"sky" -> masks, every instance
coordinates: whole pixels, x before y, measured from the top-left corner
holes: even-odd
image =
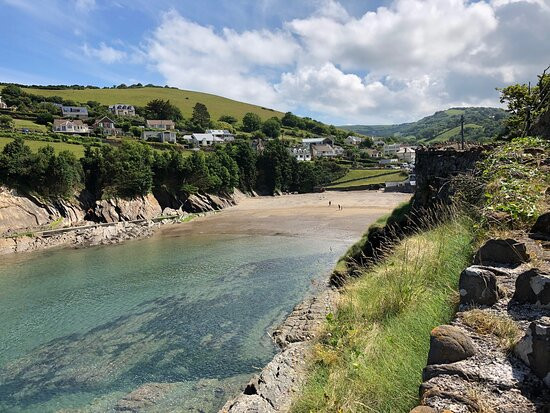
[[[0,14],[3,24],[0,40],[0,81],[27,84],[74,84],[104,86],[135,83],[164,85],[210,93],[314,118],[332,124],[382,124],[408,122],[453,106],[500,106],[498,87],[531,81],[550,64],[550,0],[201,0],[0,0]]]

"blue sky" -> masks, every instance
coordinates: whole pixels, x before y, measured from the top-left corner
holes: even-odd
[[[386,123],[410,121],[447,107],[463,105],[495,106],[499,104],[497,88],[511,83],[533,80],[550,62],[550,0],[413,0],[363,1],[309,0],[300,1],[266,0],[217,0],[213,1],[137,0],[106,1],[102,0],[0,0],[0,14],[5,25],[0,41],[0,81],[30,84],[87,84],[106,86],[122,83],[153,83],[212,93],[314,117],[329,123]]]

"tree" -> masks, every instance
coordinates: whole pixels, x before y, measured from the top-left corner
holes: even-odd
[[[183,119],[180,109],[175,106],[171,104],[169,100],[155,99],[147,103],[145,110],[147,117],[154,119],[170,120],[177,121]]]
[[[15,127],[15,123],[11,116],[7,115],[0,115],[0,128],[5,129],[12,129]]]
[[[191,121],[201,129],[205,129],[209,127],[210,123],[210,115],[206,106],[199,102],[194,105]]]
[[[228,115],[222,115],[218,120],[221,122],[225,122],[231,124],[231,125],[235,125],[238,121],[234,116]]]
[[[259,130],[261,126],[262,122],[260,116],[254,113],[250,112],[249,112],[244,115],[242,122],[243,124],[243,130],[246,132],[253,132]]]
[[[50,112],[41,112],[37,114],[36,122],[37,124],[46,125],[49,123],[53,123],[54,117]]]
[[[290,112],[286,112],[281,121],[283,126],[290,127],[290,128],[297,127],[299,124],[299,118],[295,115]]]
[[[276,117],[273,117],[264,122],[262,126],[262,131],[267,137],[275,139],[275,138],[279,137],[281,130],[281,124],[280,120]]]

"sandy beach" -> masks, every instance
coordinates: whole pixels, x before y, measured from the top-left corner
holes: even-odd
[[[207,216],[196,218],[187,224],[162,228],[157,234],[167,236],[186,233],[197,234],[239,234],[278,235],[304,237],[318,237],[346,241],[354,241],[366,231],[367,227],[383,215],[390,212],[401,203],[407,201],[411,195],[398,193],[385,193],[377,191],[351,191],[290,195],[274,197],[248,197],[241,200],[238,205]],[[343,206],[341,210],[337,209],[339,205]]]

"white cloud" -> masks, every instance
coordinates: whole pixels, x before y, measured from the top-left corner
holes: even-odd
[[[95,9],[96,5],[96,4],[95,0],[76,0],[75,6],[78,11],[85,12]]]
[[[309,17],[287,21],[279,29],[238,31],[227,28],[219,30],[190,21],[174,11],[165,14],[160,25],[152,34],[144,50],[150,63],[164,76],[170,85],[224,95],[236,99],[279,108],[300,108],[320,114],[324,120],[342,122],[381,122],[410,121],[439,109],[456,105],[498,105],[498,94],[494,88],[509,83],[531,79],[550,62],[544,62],[550,55],[550,10],[546,0],[396,0],[388,6],[356,16],[350,15],[342,4],[334,0],[323,0]]]
[[[119,50],[107,45],[103,42],[96,48],[86,45],[85,43],[82,47],[84,54],[89,57],[94,59],[98,59],[102,62],[107,64],[111,64],[116,63],[121,61],[127,57],[127,53],[125,51]]]

